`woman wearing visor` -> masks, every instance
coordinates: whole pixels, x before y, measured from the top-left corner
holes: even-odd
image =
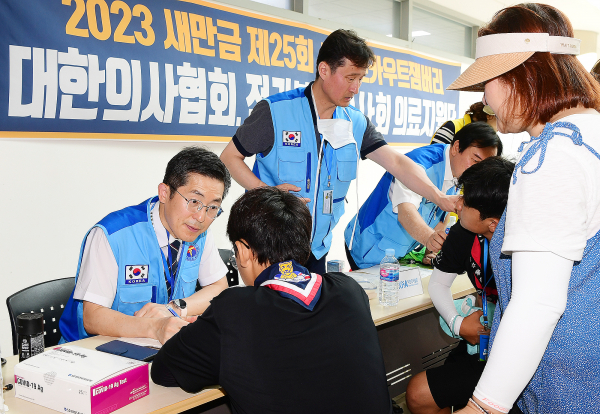
[[[600,287],[600,113],[600,85],[575,57],[579,52],[579,40],[574,38],[570,22],[560,11],[547,5],[523,4],[501,10],[488,25],[481,29],[477,41],[477,60],[448,88],[455,90],[484,91],[484,101],[496,113],[498,130],[503,133],[529,132],[531,139],[522,144],[511,184],[507,208],[495,232],[490,247],[499,300],[490,337],[490,351],[488,363],[468,405],[461,413],[506,413],[516,403],[523,413],[590,413],[599,411],[600,378],[600,312],[597,293]]]

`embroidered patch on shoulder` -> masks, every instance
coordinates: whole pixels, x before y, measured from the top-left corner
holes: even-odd
[[[126,271],[125,284],[133,284],[148,283],[149,265],[126,265]]]
[[[280,262],[279,267],[280,274],[275,275],[274,279],[289,282],[295,283],[304,282],[310,280],[310,275],[302,273],[298,271],[293,271],[293,265],[291,261],[285,262]]]
[[[186,253],[186,260],[189,261],[195,261],[198,257],[199,255],[199,251],[196,245],[190,245]]]
[[[283,146],[287,146],[300,147],[301,145],[301,131],[283,131]]]

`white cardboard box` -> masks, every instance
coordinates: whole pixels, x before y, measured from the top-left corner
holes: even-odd
[[[14,366],[15,382],[15,397],[29,401],[63,413],[76,414],[107,414],[116,410],[149,394],[149,369],[147,363],[102,352],[79,347],[66,345],[57,347],[19,363]]]

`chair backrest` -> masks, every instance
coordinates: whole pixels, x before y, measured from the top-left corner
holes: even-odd
[[[16,317],[23,313],[42,313],[44,316],[44,342],[46,347],[57,345],[61,337],[59,326],[59,321],[68,300],[75,285],[75,278],[71,277],[44,282],[24,289],[8,297],[6,301],[10,318],[13,344],[13,354],[18,355],[18,341],[16,327]]]
[[[227,279],[229,287],[239,285],[239,276],[238,271],[231,262],[231,253],[232,255],[231,249],[218,249],[220,254],[221,258],[228,268]]]

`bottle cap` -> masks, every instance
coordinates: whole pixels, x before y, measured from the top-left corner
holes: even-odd
[[[389,248],[387,249],[386,250],[386,256],[395,256],[395,249]]]
[[[17,316],[17,333],[21,335],[32,335],[43,334],[44,330],[44,322],[42,313],[24,313]]]
[[[447,227],[450,227],[457,223],[457,217],[453,214],[449,216]]]

